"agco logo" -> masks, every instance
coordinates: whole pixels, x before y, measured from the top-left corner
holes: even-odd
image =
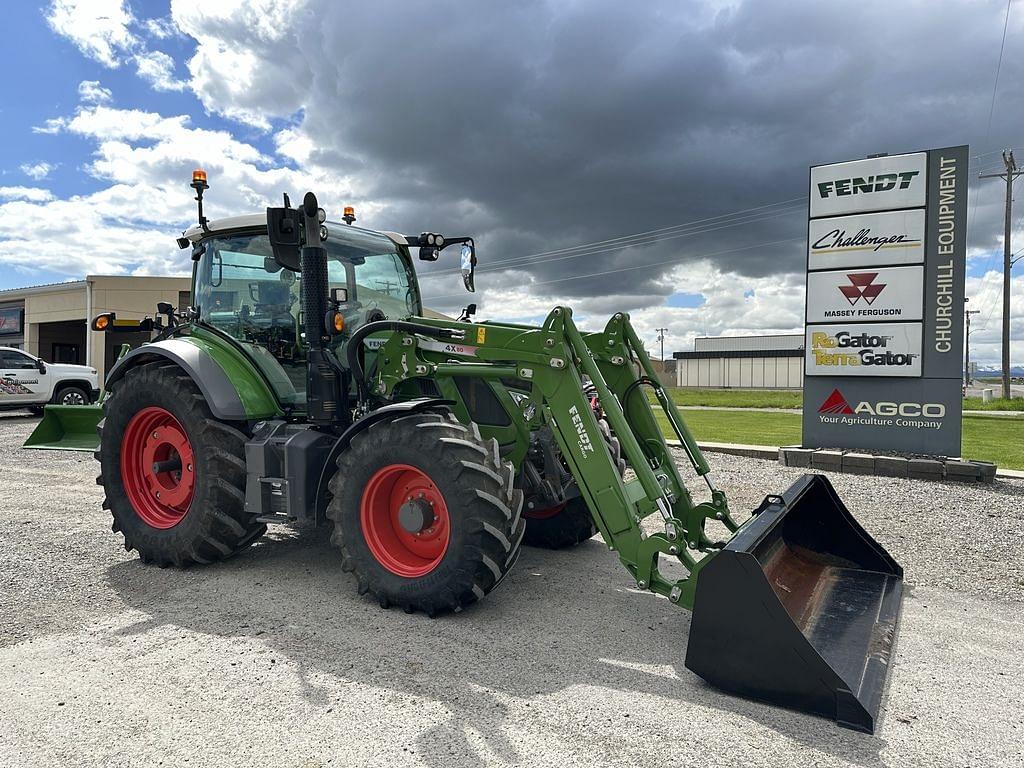
[[[905,172],[879,174],[865,177],[855,177],[821,182],[817,184],[818,192],[822,199],[828,198],[832,195],[839,196],[844,196],[892,191],[893,189],[905,190],[909,188],[914,177],[919,175],[920,171],[904,171]]]
[[[856,305],[862,297],[868,305],[872,304],[885,288],[886,284],[877,284],[873,282],[878,275],[877,271],[872,273],[862,273],[846,274],[851,285],[838,285],[838,289],[852,306]]]
[[[922,417],[933,419],[939,419],[944,418],[946,411],[945,405],[940,403],[925,403],[905,402],[901,403],[882,401],[871,403],[863,400],[855,406],[851,405],[838,389],[834,389],[818,409],[818,414],[835,416],[844,415],[861,415],[885,417],[905,417],[909,418]],[[921,426],[917,424],[908,424],[905,426]]]

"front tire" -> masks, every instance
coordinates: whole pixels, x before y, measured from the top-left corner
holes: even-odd
[[[484,597],[497,586],[517,561],[526,522],[521,518],[522,492],[512,487],[513,468],[500,458],[496,441],[483,441],[475,424],[464,426],[448,411],[417,413],[377,423],[355,436],[349,446],[340,456],[329,488],[333,496],[326,513],[333,523],[332,541],[341,549],[343,570],[355,573],[360,594],[371,592],[384,608],[397,604],[409,612],[420,610],[431,616],[448,611],[458,611]]]
[[[89,393],[77,386],[70,385],[62,388],[56,393],[53,400],[54,404],[65,405],[87,405],[91,403]]]
[[[142,365],[128,371],[103,404],[104,416],[99,425],[101,474],[96,480],[105,490],[104,506],[113,516],[112,530],[123,534],[125,550],[137,550],[141,560],[163,566],[213,562],[231,557],[263,534],[267,528],[244,510],[246,469],[244,457],[245,435],[233,425],[216,420],[195,383],[177,365],[159,362]]]

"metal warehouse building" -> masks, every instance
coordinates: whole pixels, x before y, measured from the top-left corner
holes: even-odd
[[[114,276],[88,276],[83,280],[0,291],[0,346],[20,348],[49,362],[91,365],[98,370],[101,381],[114,360],[121,343],[128,342],[135,346],[149,339],[150,334],[104,334],[89,330],[88,321],[98,313],[113,311],[122,319],[141,319],[147,315],[154,316],[158,302],[167,301],[178,307],[188,306],[191,279],[186,277]]]
[[[803,385],[804,361],[804,335],[777,335],[734,337],[699,337],[694,340],[694,351],[676,352],[672,355],[676,362],[676,385],[680,387],[705,388],[800,389]]]

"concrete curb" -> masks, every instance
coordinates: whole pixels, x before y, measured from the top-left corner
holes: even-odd
[[[779,461],[780,447],[757,445],[722,443],[698,441],[698,447],[703,451],[710,453],[721,453],[752,458]],[[998,468],[994,476],[998,479],[1024,480],[1024,471]],[[825,471],[843,471],[838,467],[830,467],[824,466],[820,464],[814,468]],[[681,442],[673,440],[667,440],[667,444],[673,447],[681,447]],[[853,454],[854,462],[861,458],[861,454]],[[884,475],[884,471],[878,471],[876,466],[876,471],[870,474]],[[896,458],[894,457],[875,457],[876,464],[880,458]],[[907,477],[897,471],[896,476]],[[812,449],[802,449],[810,453]]]

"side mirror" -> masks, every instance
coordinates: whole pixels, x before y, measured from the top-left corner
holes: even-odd
[[[36,360],[36,366],[40,374],[46,374],[46,366],[45,362],[41,360]]]
[[[273,251],[273,258],[276,263],[293,271],[299,271],[300,263],[301,232],[300,223],[301,210],[288,207],[278,208],[267,207],[267,217],[268,235]]]
[[[475,292],[475,268],[477,261],[475,251],[475,246],[474,241],[470,240],[462,245],[460,256],[461,267],[461,271],[466,290],[470,292]],[[475,312],[475,305],[470,305],[473,306]]]

